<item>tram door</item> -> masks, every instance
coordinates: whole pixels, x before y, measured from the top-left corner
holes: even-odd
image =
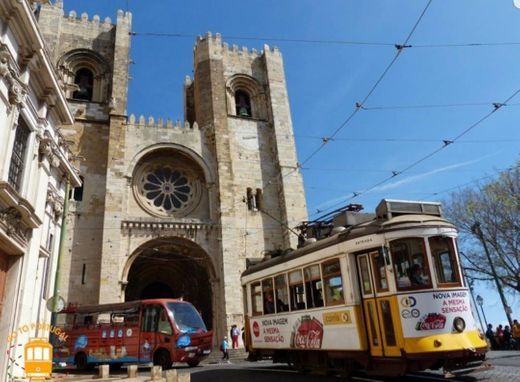
[[[392,300],[388,293],[389,291],[388,278],[384,256],[381,250],[375,249],[376,250],[357,255],[357,262],[361,291],[365,321],[368,336],[370,352],[372,356],[400,356],[400,349],[398,347],[391,306]]]

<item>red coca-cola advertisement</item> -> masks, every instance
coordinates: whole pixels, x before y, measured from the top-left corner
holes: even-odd
[[[306,315],[296,321],[291,336],[291,348],[308,349],[320,349],[322,345],[323,335],[323,325],[317,318]]]
[[[445,316],[439,313],[430,313],[425,315],[417,322],[416,326],[416,330],[430,330],[443,329],[445,326],[446,320]]]

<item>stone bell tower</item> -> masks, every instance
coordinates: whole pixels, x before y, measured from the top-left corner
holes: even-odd
[[[61,131],[71,143],[84,186],[73,191],[71,200],[60,294],[69,302],[98,303],[104,238],[105,216],[112,213],[111,206],[118,201],[118,192],[110,186],[112,173],[117,170],[117,161],[121,158],[118,144],[123,139],[126,116],[131,19],[131,14],[118,11],[115,23],[107,16],[103,21],[97,14],[91,18],[85,13],[78,15],[73,9],[65,16],[62,0],[58,0],[53,4],[42,5],[38,18],[39,25],[56,68],[63,82],[67,98],[75,117],[75,124]]]
[[[213,159],[219,198],[218,215],[221,239],[222,277],[221,291],[225,299],[228,326],[238,321],[243,309],[239,275],[245,268],[246,258],[262,257],[266,251],[296,248],[297,237],[288,230],[307,218],[306,205],[301,175],[298,167],[282,57],[280,51],[264,45],[263,53],[223,43],[219,34],[215,36],[208,34],[196,42],[194,54],[194,78],[185,81],[185,116],[187,120],[196,120],[200,126],[207,126],[208,153]]]

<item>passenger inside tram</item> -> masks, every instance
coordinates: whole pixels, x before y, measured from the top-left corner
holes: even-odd
[[[422,268],[420,264],[416,263],[415,262],[410,269],[409,273],[409,278],[412,286],[422,285],[426,285],[426,283],[422,276]]]

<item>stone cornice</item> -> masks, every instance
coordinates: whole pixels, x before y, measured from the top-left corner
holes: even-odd
[[[6,20],[18,43],[20,45],[18,62],[25,71],[24,66],[29,66],[34,73],[33,77],[38,84],[37,88],[41,90],[37,96],[45,100],[56,114],[61,124],[72,124],[74,120],[66,101],[65,95],[59,84],[57,75],[53,68],[51,61],[45,49],[45,44],[40,32],[35,18],[27,1],[23,0],[2,0],[0,3],[0,17]]]
[[[154,237],[165,236],[172,236],[184,238],[194,241],[196,240],[199,233],[207,234],[215,229],[215,225],[208,223],[180,222],[181,221],[173,222],[146,221],[122,221],[121,228],[124,234],[131,236],[150,236]]]
[[[41,162],[46,159],[48,160],[51,167],[61,168],[68,177],[72,187],[77,187],[81,186],[81,181],[76,169],[71,164],[68,159],[72,157],[72,155],[68,146],[61,135],[58,136],[58,142],[56,143],[51,135],[47,130],[39,138],[39,148],[38,146],[39,161]]]
[[[43,223],[40,219],[36,214],[33,206],[26,199],[22,198],[14,188],[8,183],[4,181],[0,181],[0,200],[7,206],[4,208],[13,208],[19,212],[21,220],[28,228],[35,228],[39,227]]]

